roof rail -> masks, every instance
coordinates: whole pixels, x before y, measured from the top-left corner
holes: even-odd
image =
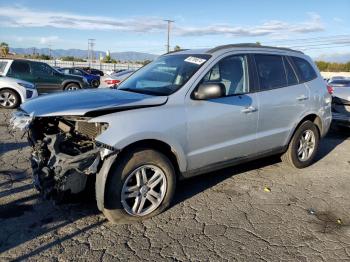
[[[285,51],[290,51],[299,53],[304,54],[303,52],[297,50],[289,49],[291,48],[278,47],[266,46],[254,43],[241,43],[237,44],[231,44],[218,46],[207,51],[207,53],[213,53],[220,50],[224,49],[233,48],[265,48],[278,50]]]

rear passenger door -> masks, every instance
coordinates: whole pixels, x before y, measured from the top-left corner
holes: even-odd
[[[39,93],[49,93],[57,91],[62,89],[61,82],[62,81],[60,78],[59,74],[54,71],[51,67],[44,63],[38,62],[35,62],[31,63],[31,68],[33,76],[34,76],[37,87]]]
[[[292,61],[287,56],[264,54],[254,54],[257,76],[260,88],[258,93],[259,109],[259,116],[257,132],[257,145],[260,152],[267,152],[275,149],[277,150],[282,148],[282,146],[287,145],[289,136],[294,127],[305,113],[307,109],[307,105],[310,95],[308,87],[299,80]]]

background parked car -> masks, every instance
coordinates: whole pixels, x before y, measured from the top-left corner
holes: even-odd
[[[95,88],[99,87],[100,83],[100,76],[98,75],[90,74],[83,70],[79,68],[61,68],[57,70],[65,74],[77,75],[86,78],[90,85],[90,86]]]
[[[90,74],[102,76],[104,76],[104,72],[100,70],[88,67],[78,67],[81,69],[85,71]]]
[[[127,78],[135,72],[135,70],[123,70],[116,73],[111,74],[110,77],[106,78],[104,81],[109,88],[112,88],[117,86],[118,85]]]
[[[35,85],[31,83],[18,79],[7,77],[0,77],[0,107],[10,109],[18,107],[22,103],[30,99],[38,96],[38,94]]]
[[[83,88],[89,88],[90,86],[86,79],[80,76],[70,75],[66,75],[52,68],[52,67],[45,63],[35,61],[19,59],[0,59],[0,68],[4,68],[1,73],[1,75],[15,78],[27,81],[35,84],[37,88],[39,94],[46,93],[50,93],[65,90],[75,90]]]
[[[333,122],[337,125],[350,127],[350,79],[343,78],[343,79],[334,80],[329,82],[329,87],[331,91],[333,97],[332,102],[332,108]]]

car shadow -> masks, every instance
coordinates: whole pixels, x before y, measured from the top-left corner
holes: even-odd
[[[12,143],[0,143],[0,150],[1,154],[0,155],[5,153],[11,151],[23,148],[28,146],[30,144],[27,142],[18,142],[14,143],[10,142]]]
[[[252,170],[258,170],[261,168],[268,166],[275,165],[281,162],[280,157],[278,156],[272,156],[241,164],[236,166],[230,167],[213,172],[193,177],[185,180],[179,181],[177,188],[182,190],[177,190],[174,198],[173,205],[174,206],[214,186],[231,177],[239,175]]]
[[[97,208],[93,193],[91,195],[91,190],[87,191],[82,194],[75,196],[74,201],[70,201],[60,205],[56,205],[53,201],[42,199],[39,193],[35,190],[28,177],[22,176],[17,179],[13,178],[9,181],[1,182],[0,205],[0,253],[3,253],[21,245],[26,242],[34,240],[46,234],[53,234],[52,240],[40,246],[17,257],[14,261],[24,261],[33,256],[54,246],[59,244],[64,241],[91,229],[105,223],[106,219],[96,215],[100,214]],[[94,217],[90,223],[78,228],[73,232],[66,233],[64,236],[57,236],[57,232],[62,228],[73,223],[78,220],[89,216]],[[9,177],[0,177],[5,181]],[[11,172],[6,170],[6,175]],[[0,175],[4,175],[3,171]]]
[[[333,126],[332,127],[324,139],[322,139],[320,145],[318,153],[316,157],[315,161],[319,161],[321,160],[329,154],[339,145],[345,141],[350,139],[350,129],[346,128],[340,128]]]

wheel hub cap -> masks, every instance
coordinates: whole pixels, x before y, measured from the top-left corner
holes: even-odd
[[[297,154],[300,161],[307,161],[312,155],[314,151],[315,147],[315,136],[314,132],[310,130],[305,130],[307,131],[304,131],[300,138],[299,143]]]
[[[5,92],[0,95],[0,104],[5,107],[9,107],[13,106],[16,102],[16,100],[15,96],[8,92]]]
[[[123,206],[125,211],[129,214],[135,216],[144,216],[151,213],[159,207],[163,200],[165,196],[167,188],[167,183],[165,173],[158,167],[154,165],[143,165],[130,173],[127,177],[123,185],[121,195],[121,202]]]

